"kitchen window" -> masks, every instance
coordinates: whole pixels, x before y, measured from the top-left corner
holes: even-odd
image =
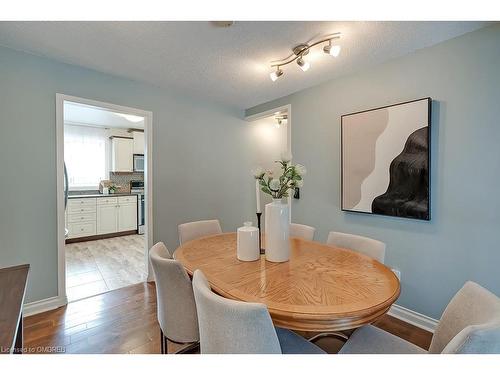
[[[75,125],[65,125],[64,144],[65,161],[68,173],[69,190],[98,190],[100,181],[108,178],[109,172],[109,143],[107,129],[103,128]]]

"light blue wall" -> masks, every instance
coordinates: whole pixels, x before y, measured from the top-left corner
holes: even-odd
[[[0,145],[1,175],[0,188],[0,267],[28,262],[32,265],[27,296],[27,302],[55,296],[57,292],[56,198],[55,93],[61,93],[153,111],[154,121],[153,149],[154,169],[154,239],[163,241],[173,250],[177,245],[177,224],[185,221],[216,217],[220,219],[225,230],[233,230],[245,220],[252,217],[254,210],[253,180],[249,172],[254,164],[252,160],[255,153],[252,129],[241,117],[243,112],[187,96],[173,90],[165,90],[0,47]]]
[[[292,103],[292,148],[295,161],[305,164],[308,170],[300,201],[295,201],[292,213],[294,221],[318,227],[318,239],[324,241],[330,229],[371,236],[387,242],[386,264],[402,270],[402,292],[398,304],[438,319],[446,304],[466,280],[475,280],[500,296],[500,26],[492,26],[417,52],[351,76],[341,78],[247,110],[247,116],[279,105]],[[432,220],[427,222],[362,214],[345,213],[340,210],[340,115],[427,96],[433,97],[431,183],[432,205]]]

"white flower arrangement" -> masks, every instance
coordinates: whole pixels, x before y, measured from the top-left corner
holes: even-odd
[[[277,179],[274,175],[272,171],[265,171],[262,167],[258,167],[253,170],[252,173],[255,179],[258,180],[262,191],[267,194],[271,195],[272,199],[279,199],[289,196],[289,190],[302,187],[303,185],[303,177],[307,171],[306,167],[300,164],[293,165],[291,164],[292,156],[289,152],[281,155],[281,160],[275,161],[281,165],[282,174]]]

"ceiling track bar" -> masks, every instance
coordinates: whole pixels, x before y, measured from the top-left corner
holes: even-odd
[[[295,61],[304,55],[308,53],[310,49],[318,45],[323,43],[330,42],[333,40],[340,39],[340,33],[335,33],[330,36],[326,38],[324,38],[309,45],[304,43],[304,47],[298,50],[295,50],[293,55],[289,58],[282,60],[275,61],[271,63],[271,67],[279,67],[287,65]]]

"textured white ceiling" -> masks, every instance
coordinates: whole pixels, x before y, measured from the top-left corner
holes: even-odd
[[[65,102],[64,107],[64,119],[66,123],[80,125],[87,125],[100,127],[130,129],[130,128],[139,129],[144,128],[144,118],[137,116],[132,116],[132,118],[141,121],[135,122],[129,120],[121,114],[102,108],[70,102]]]
[[[243,109],[265,102],[361,69],[443,41],[488,25],[486,22],[277,22],[241,21],[228,28],[218,28],[209,22],[0,22],[0,45],[6,46],[92,69],[202,96]],[[340,31],[342,51],[338,59],[319,53],[310,53],[311,69],[304,73],[294,64],[284,68],[285,75],[273,83],[269,78],[269,62],[289,55],[293,46],[319,36]]]

